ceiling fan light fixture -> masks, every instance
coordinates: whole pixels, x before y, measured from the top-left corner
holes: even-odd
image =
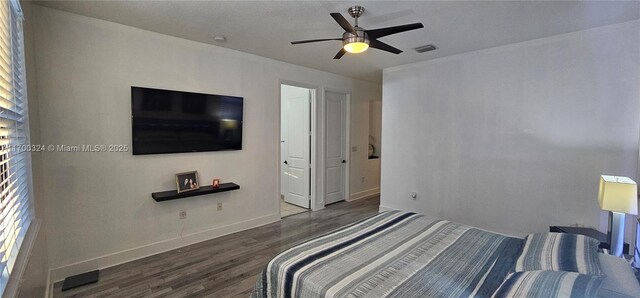
[[[350,53],[355,53],[353,54],[361,53],[365,51],[369,48],[369,41],[366,37],[365,32],[358,28],[355,35],[346,31],[343,36],[343,46],[344,50]]]
[[[356,53],[361,53],[365,51],[369,48],[369,44],[365,42],[353,42],[349,43],[345,43],[343,48],[348,52],[351,53],[358,54]]]
[[[360,53],[365,52],[369,47],[398,55],[403,51],[398,49],[379,40],[379,38],[416,29],[424,28],[423,23],[415,23],[389,27],[367,30],[358,25],[358,19],[365,10],[362,6],[353,6],[348,9],[349,15],[355,19],[353,25],[338,12],[330,13],[330,15],[344,31],[342,38],[327,38],[306,40],[294,41],[290,44],[302,44],[336,40],[341,40],[343,44],[343,48],[335,55],[333,59],[341,59],[347,53]]]

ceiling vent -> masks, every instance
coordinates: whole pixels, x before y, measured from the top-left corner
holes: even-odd
[[[419,53],[423,53],[435,50],[438,48],[436,46],[432,44],[427,44],[429,45],[426,45],[414,48],[415,51]]]

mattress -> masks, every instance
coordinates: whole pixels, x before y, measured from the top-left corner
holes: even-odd
[[[460,224],[409,212],[387,211],[355,223],[292,248],[280,254],[271,260],[260,275],[252,297],[467,297],[471,296],[488,297],[495,292],[514,265],[523,244],[523,239],[510,237]]]

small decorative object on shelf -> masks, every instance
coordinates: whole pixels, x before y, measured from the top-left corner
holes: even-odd
[[[220,186],[220,180],[218,179],[213,179],[212,183],[212,187],[215,188],[219,188]]]
[[[177,193],[180,193],[199,189],[198,176],[197,171],[187,172],[179,173],[175,174],[177,187]]]

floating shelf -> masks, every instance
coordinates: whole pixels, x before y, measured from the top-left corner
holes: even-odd
[[[165,191],[152,193],[152,198],[157,202],[178,199],[215,193],[231,191],[240,189],[239,185],[229,182],[231,183],[221,183],[218,188],[214,188],[211,186],[204,186],[196,190],[178,193],[176,190]]]

